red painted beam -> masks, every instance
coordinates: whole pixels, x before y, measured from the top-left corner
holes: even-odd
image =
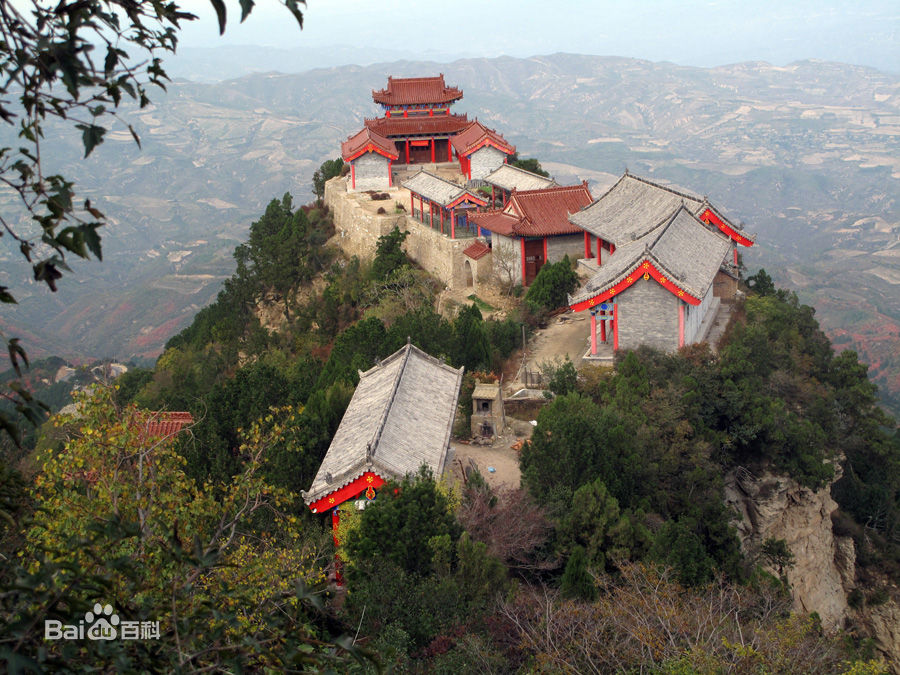
[[[348,484],[323,497],[309,505],[310,510],[314,513],[319,513],[332,509],[370,487],[370,486],[376,489],[382,486],[385,482],[384,478],[373,472],[365,472],[364,474]]]
[[[578,312],[592,307],[613,297],[632,285],[645,274],[654,279],[677,297],[691,305],[696,306],[701,303],[701,299],[695,297],[677,286],[648,260],[644,260],[638,267],[607,290],[593,297],[571,306],[572,310]]]

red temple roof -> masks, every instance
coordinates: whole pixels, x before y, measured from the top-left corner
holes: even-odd
[[[412,105],[450,103],[462,98],[463,94],[461,90],[455,87],[449,87],[445,84],[443,73],[436,77],[398,78],[388,77],[388,88],[372,91],[374,102],[386,105]]]
[[[513,190],[508,204],[503,211],[490,211],[470,215],[469,219],[475,224],[498,234],[509,236],[547,236],[578,233],[582,229],[568,221],[568,216],[591,203],[592,197],[585,182],[580,185],[556,187],[537,190],[519,191]]]
[[[368,127],[365,127],[342,144],[341,148],[342,158],[346,161],[350,161],[368,152],[375,152],[393,160],[398,159],[399,155],[396,149],[394,142],[390,140]]]
[[[476,120],[455,136],[452,140],[452,144],[459,154],[467,156],[486,145],[490,145],[509,155],[515,153],[515,147],[511,145],[499,134],[494,130],[486,127]]]
[[[140,431],[143,439],[164,439],[172,437],[181,432],[185,427],[193,424],[194,420],[190,412],[172,412],[162,411],[160,412],[143,412],[138,415],[135,421],[141,427]]]
[[[420,135],[453,135],[458,133],[470,123],[466,115],[441,115],[433,117],[425,116],[419,116],[406,118],[398,117],[368,119],[364,121],[365,126],[385,137],[400,137]]]
[[[488,254],[491,250],[487,245],[480,241],[476,241],[468,247],[462,253],[474,260],[478,260]]]

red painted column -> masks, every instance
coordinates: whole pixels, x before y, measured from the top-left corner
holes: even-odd
[[[388,169],[389,188],[393,186],[392,177],[392,164],[393,160],[389,160]]]
[[[430,141],[431,149],[431,162],[434,163],[435,161],[435,140],[433,137]]]
[[[337,537],[340,520],[339,510],[335,507],[332,511],[332,519],[333,541],[336,548],[340,545],[339,541]]]
[[[495,207],[494,206],[495,200],[495,187],[493,184],[491,187],[492,190],[491,195],[491,208]]]
[[[433,228],[433,202],[429,201],[429,223],[431,228]]]
[[[451,239],[455,239],[455,210],[451,210]]]
[[[591,315],[591,355],[596,357],[597,353],[597,319],[596,312],[592,310]]]
[[[406,164],[410,164],[410,143],[409,139],[407,139],[405,145],[405,150]]]
[[[522,281],[522,285],[525,286],[526,284],[526,272],[525,249],[525,239],[523,238],[520,240],[521,244],[521,259]]]
[[[543,237],[543,248],[544,260],[544,264],[548,263],[548,241],[547,237]]]
[[[351,189],[355,189],[355,163],[351,161]]]
[[[410,214],[412,216],[414,216],[414,199],[415,197],[413,193],[410,193],[410,199],[411,203]]]
[[[616,248],[615,245],[611,244],[610,245],[609,249],[610,255],[614,254]]]
[[[607,341],[607,332],[606,328],[607,320],[607,316],[604,310],[601,317],[600,325],[601,331],[601,342],[606,343]]]
[[[612,327],[613,331],[613,347],[614,351],[618,351],[619,347],[619,332],[618,309],[618,304],[614,302],[613,307],[613,323]]]
[[[684,347],[685,341],[685,307],[683,302],[679,302],[678,311],[679,336],[679,340],[678,347],[680,348]]]
[[[586,230],[584,233],[584,238],[585,258],[590,259],[590,248],[589,235]]]
[[[448,150],[447,159],[448,162],[452,162],[452,148],[451,139],[448,135],[447,142],[447,146]]]
[[[738,264],[738,252],[736,243],[733,243],[733,253],[734,265],[737,266]]]

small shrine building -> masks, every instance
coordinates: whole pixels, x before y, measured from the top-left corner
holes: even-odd
[[[495,271],[501,264],[517,270],[517,276],[523,286],[529,286],[545,263],[561,261],[566,255],[575,260],[583,249],[583,229],[569,221],[569,215],[587,206],[593,201],[586,182],[575,186],[562,186],[533,190],[512,190],[505,208],[485,211],[471,215],[469,219],[477,225],[480,234],[489,236],[493,253]]]
[[[336,534],[340,517],[338,507],[349,500],[358,500],[361,505],[376,498],[378,489],[387,481],[418,472],[422,465],[428,466],[437,477],[444,472],[464,368],[455,369],[409,343],[367,371],[360,373],[359,383],[309,490],[301,494],[313,513],[331,513],[333,530]]]

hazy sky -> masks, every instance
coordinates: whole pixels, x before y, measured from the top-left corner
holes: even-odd
[[[184,28],[181,46],[206,47],[228,44],[325,48],[332,45],[387,48],[415,52],[419,57],[495,56],[506,54],[519,57],[560,52],[624,56],[705,67],[747,60],[764,60],[780,65],[797,59],[814,58],[856,63],[900,73],[900,2],[894,0],[723,0],[687,2],[672,0],[591,1],[553,0],[308,0],[303,31],[298,31],[289,13],[275,0],[260,0],[246,24],[238,25],[239,11],[237,0],[225,0],[231,14],[226,35],[220,38],[208,0],[188,0],[179,3],[201,15],[201,20]]]

